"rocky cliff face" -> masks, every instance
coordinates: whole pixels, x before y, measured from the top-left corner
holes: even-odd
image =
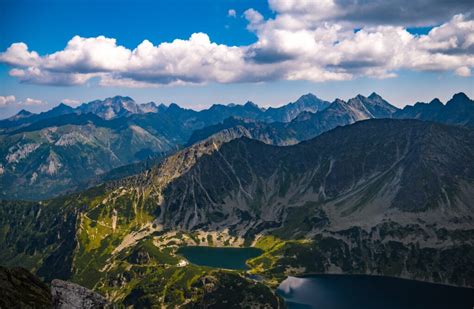
[[[51,283],[51,290],[53,303],[53,307],[59,309],[79,308],[84,309],[96,309],[105,308],[108,304],[107,300],[101,295],[79,285],[73,283],[60,280],[53,280]]]
[[[413,121],[378,120],[358,123],[350,127],[339,128],[316,139],[291,147],[275,147],[247,139],[239,139],[220,146],[209,140],[209,147],[201,145],[185,150],[159,167],[151,177],[157,186],[161,201],[159,220],[165,225],[188,229],[205,226],[212,229],[224,226],[237,231],[247,231],[262,224],[279,224],[288,209],[309,202],[316,203],[332,215],[338,224],[363,224],[367,215],[374,220],[380,220],[387,214],[392,218],[402,216],[407,220],[411,213],[418,213],[412,218],[446,209],[442,221],[448,216],[467,216],[471,210],[473,169],[464,164],[472,161],[472,131]],[[168,176],[168,171],[176,171],[173,180],[166,184],[162,183]],[[184,170],[178,168],[184,165],[194,162]],[[200,147],[205,147],[206,151],[195,152]],[[219,217],[220,221],[216,222],[211,214]],[[181,157],[183,161],[174,161]]]

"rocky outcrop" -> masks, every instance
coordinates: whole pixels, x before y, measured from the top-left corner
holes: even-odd
[[[51,308],[52,304],[52,299],[50,291],[47,285],[27,270],[20,267],[8,268],[0,266],[0,308]]]
[[[105,308],[108,303],[106,299],[99,294],[79,285],[73,283],[60,280],[52,280],[51,289],[52,295],[54,308],[61,309],[82,308],[80,309],[93,308]]]
[[[43,308],[66,309],[93,309],[106,308],[109,304],[105,298],[99,294],[79,285],[69,282],[56,279],[51,282],[51,289],[37,277],[24,268],[18,267],[8,268],[0,266],[0,308]]]

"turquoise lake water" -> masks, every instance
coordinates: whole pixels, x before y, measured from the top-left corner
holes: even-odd
[[[189,246],[187,247],[183,247],[178,250],[178,254],[182,255],[190,262],[197,265],[228,269],[243,270],[248,268],[245,262],[249,259],[259,256],[263,251],[259,249],[247,247],[248,248],[221,248],[209,247]]]

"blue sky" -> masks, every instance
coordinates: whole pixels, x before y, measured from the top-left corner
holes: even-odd
[[[455,93],[462,91],[474,97],[474,80],[470,74],[472,54],[468,46],[463,58],[450,60],[444,66],[434,65],[437,60],[430,60],[418,66],[380,64],[383,54],[372,55],[363,50],[353,53],[351,49],[341,49],[334,57],[345,58],[335,65],[332,59],[310,62],[324,55],[315,51],[313,56],[309,45],[306,54],[291,49],[288,44],[297,33],[313,34],[324,28],[322,23],[357,29],[365,29],[369,41],[371,31],[388,36],[394,34],[373,28],[384,24],[368,12],[362,21],[352,17],[351,13],[336,7],[323,17],[314,15],[318,8],[309,7],[302,10],[285,7],[277,2],[239,0],[173,1],[46,1],[0,0],[0,51],[5,53],[12,43],[22,42],[26,44],[29,52],[34,51],[41,57],[63,50],[73,37],[94,38],[101,36],[116,39],[116,45],[132,51],[146,39],[155,46],[178,39],[189,41],[192,34],[201,32],[208,35],[211,45],[216,42],[231,51],[233,46],[239,46],[254,58],[250,61],[247,54],[241,57],[249,69],[233,75],[232,70],[240,70],[239,62],[227,64],[226,56],[212,59],[210,66],[220,66],[223,60],[224,71],[214,72],[212,68],[202,77],[194,64],[184,66],[198,72],[175,73],[181,62],[180,57],[167,59],[164,63],[151,63],[146,74],[135,67],[118,69],[118,73],[93,62],[93,68],[78,62],[65,68],[64,64],[50,61],[47,66],[43,64],[22,64],[18,61],[0,61],[0,97],[15,96],[15,103],[0,105],[0,118],[8,116],[23,108],[35,111],[45,110],[65,99],[72,104],[119,94],[131,96],[139,102],[153,101],[166,103],[175,102],[186,107],[203,108],[215,103],[242,103],[251,100],[262,106],[279,105],[292,101],[304,93],[311,92],[325,99],[331,100],[337,97],[346,99],[360,93],[367,95],[374,90],[396,105],[401,106],[438,97],[445,101]],[[402,27],[418,37],[445,23],[455,24],[451,15],[466,13],[460,0],[457,11],[443,12],[442,8],[430,15],[437,17],[417,16],[399,20],[387,18],[389,27]],[[26,70],[40,67],[45,77],[18,77],[8,72],[13,69]],[[67,86],[59,78],[74,76],[84,76],[91,72],[98,75]],[[305,29],[297,29],[286,21],[291,18],[309,20]],[[101,81],[105,75],[113,76],[114,84],[105,86]],[[175,65],[170,72],[157,72],[168,63]],[[353,43],[363,45],[365,41],[354,37],[346,45]],[[133,82],[146,83],[138,88],[128,86],[131,78]],[[445,37],[432,37],[431,41],[447,40]],[[38,104],[26,104],[28,97],[31,102],[42,101]],[[471,22],[470,17],[464,17],[462,23]],[[318,70],[308,70],[307,65],[313,65]],[[354,57],[362,59],[363,69]],[[150,71],[160,75],[150,78]],[[365,64],[374,61],[374,65],[370,67]],[[345,34],[341,32],[340,36],[346,40]],[[199,56],[207,59],[206,53]],[[121,81],[128,81],[124,87]],[[279,35],[284,30],[286,36]]]

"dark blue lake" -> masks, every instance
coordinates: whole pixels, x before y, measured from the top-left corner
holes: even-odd
[[[452,309],[457,308],[474,309],[474,289],[460,288],[448,286],[394,278],[372,276],[332,275],[319,275],[311,277],[301,278],[289,277],[281,283],[277,291],[285,300],[290,309],[301,308],[332,309],[352,309],[356,308],[373,309],[398,309],[402,308],[425,309]]]
[[[209,247],[189,246],[187,247],[182,247],[178,249],[178,254],[182,255],[190,262],[197,265],[229,269],[243,270],[247,269],[246,260],[259,256],[263,251],[259,249],[247,247],[248,248],[223,248]]]

